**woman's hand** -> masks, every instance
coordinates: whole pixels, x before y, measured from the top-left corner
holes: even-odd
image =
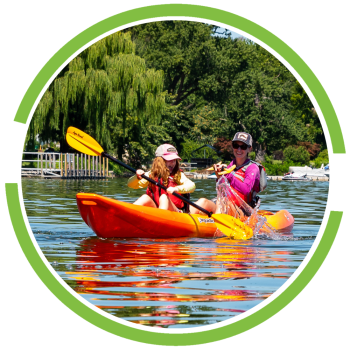
[[[220,173],[223,169],[224,168],[223,165],[220,164],[220,165],[215,164],[213,165],[215,173],[218,179],[219,177],[220,179],[221,175],[219,175],[219,171]]]
[[[173,192],[178,191],[178,188],[176,187],[168,187],[167,190],[168,195],[169,194],[173,194]]]
[[[140,179],[141,181],[142,176],[145,172],[141,169],[139,169],[136,171],[136,175],[139,181]]]

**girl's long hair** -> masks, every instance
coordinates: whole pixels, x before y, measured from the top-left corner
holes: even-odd
[[[162,179],[163,181],[164,186],[168,186],[168,178],[170,175],[174,177],[174,180],[178,185],[181,184],[180,179],[181,179],[181,175],[179,161],[180,160],[176,159],[176,164],[171,175],[169,172],[169,170],[166,166],[165,160],[161,157],[156,157],[153,162],[151,169],[151,171],[149,177],[154,180],[158,180]],[[149,186],[155,186],[150,183]]]

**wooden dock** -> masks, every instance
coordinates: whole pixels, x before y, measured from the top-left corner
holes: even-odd
[[[66,153],[33,152],[23,152],[23,157],[22,161],[21,174],[24,177],[56,178],[65,179],[104,179],[110,177],[108,161],[104,158],[100,156],[92,156],[84,154]],[[24,167],[22,163],[30,163],[30,167]]]

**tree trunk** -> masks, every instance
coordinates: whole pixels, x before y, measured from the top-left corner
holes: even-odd
[[[66,141],[65,137],[63,137],[65,136],[61,137],[59,141],[60,143],[60,152],[63,153],[68,153],[69,151],[69,146],[67,142]]]
[[[256,143],[256,146],[254,147],[256,154],[255,161],[260,162],[264,162],[265,158],[266,150],[263,149],[263,145]]]

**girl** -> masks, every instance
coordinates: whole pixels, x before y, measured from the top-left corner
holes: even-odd
[[[175,147],[169,144],[163,144],[157,148],[151,170],[145,173],[142,169],[138,169],[135,175],[128,180],[128,187],[135,189],[143,188],[147,188],[146,194],[143,195],[133,203],[136,205],[140,205],[162,209],[178,212],[186,211],[186,206],[183,201],[172,195],[173,192],[177,192],[181,195],[191,193],[195,190],[195,184],[189,179],[185,175],[181,170],[180,172],[179,160],[181,160]],[[167,191],[161,189],[142,178],[143,174],[167,187]]]

